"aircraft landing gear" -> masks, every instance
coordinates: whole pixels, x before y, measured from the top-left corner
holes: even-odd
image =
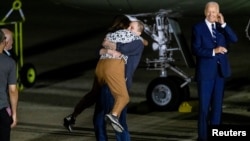
[[[146,98],[150,105],[151,106],[155,109],[160,110],[169,110],[167,111],[177,110],[177,109],[181,102],[190,98],[189,86],[187,85],[181,88],[180,85],[185,81],[181,78],[173,75],[173,76],[164,77],[160,77],[156,78],[149,83],[146,93]]]
[[[155,70],[160,72],[160,76],[152,80],[148,86],[146,93],[146,98],[149,104],[156,110],[176,110],[184,100],[185,101],[188,100],[190,96],[189,87],[188,85],[191,81],[192,77],[185,73],[175,65],[175,60],[173,57],[175,51],[180,51],[181,54],[185,63],[189,67],[195,67],[193,58],[189,50],[185,39],[182,34],[178,23],[175,19],[175,14],[170,10],[160,10],[159,12],[153,13],[145,13],[130,15],[129,16],[140,19],[144,24],[144,32],[148,35],[153,39],[152,48],[154,51],[158,51],[158,58],[154,59],[146,59],[147,70]],[[168,75],[168,70],[172,70],[174,72],[179,75]]]

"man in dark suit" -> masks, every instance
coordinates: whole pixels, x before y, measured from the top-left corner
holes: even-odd
[[[228,58],[228,48],[227,48],[230,43],[234,43],[238,40],[236,35],[230,27],[225,23],[223,15],[219,11],[219,4],[215,2],[208,2],[205,7],[204,13],[206,19],[198,23],[193,27],[192,32],[192,52],[196,59],[196,66],[195,79],[197,82],[198,93],[199,99],[199,106],[198,131],[198,141],[207,141],[207,129],[209,125],[219,125],[221,122],[222,106],[224,91],[224,79],[230,76],[231,72],[229,63]],[[212,24],[215,24],[215,29],[212,29]]]

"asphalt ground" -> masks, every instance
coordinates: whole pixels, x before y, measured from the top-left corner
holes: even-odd
[[[63,118],[67,115],[72,112],[74,106],[82,96],[85,93],[89,90],[91,83],[86,83],[91,81],[92,70],[79,77],[65,81],[60,82],[44,87],[36,87],[23,90],[20,94],[20,99],[18,111],[18,126],[12,130],[12,141],[73,141],[77,140],[86,141],[94,141],[95,137],[93,129],[92,119],[94,110],[93,106],[86,110],[78,117],[72,133],[69,133],[63,126]],[[194,108],[191,112],[183,113],[176,111],[156,111],[150,108],[146,103],[143,86],[145,88],[145,82],[135,82],[130,104],[129,105],[127,120],[132,141],[149,141],[153,140],[166,141],[191,141],[197,139],[197,107],[193,104]],[[249,92],[238,92],[226,91],[226,96],[224,100],[223,117],[222,119],[224,124],[250,127],[249,117],[250,119],[250,112],[246,110],[249,106]],[[109,140],[115,140],[114,131],[108,126],[107,132],[109,136]]]

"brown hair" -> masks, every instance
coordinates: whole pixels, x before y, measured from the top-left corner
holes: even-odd
[[[129,27],[130,21],[128,17],[124,15],[117,15],[116,17],[115,15],[112,26],[108,29],[108,32],[114,32],[121,29],[127,29]]]

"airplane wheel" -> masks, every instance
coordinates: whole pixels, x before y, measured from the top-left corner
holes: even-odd
[[[21,82],[24,86],[25,87],[30,88],[28,87],[32,87],[35,83],[36,79],[36,72],[35,67],[31,64],[24,64],[22,68],[21,67],[20,76]]]
[[[159,110],[177,110],[179,106],[180,102],[180,90],[178,85],[174,79],[166,77],[167,78],[160,78],[160,77],[151,81],[146,91],[146,96],[147,100],[151,106],[153,106],[154,109]]]

